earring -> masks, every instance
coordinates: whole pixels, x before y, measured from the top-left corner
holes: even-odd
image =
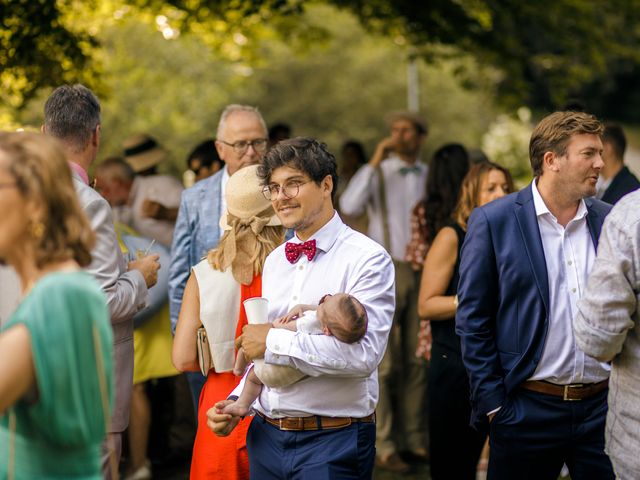
[[[30,224],[30,233],[32,237],[38,240],[39,240],[43,237],[45,229],[45,225],[41,222],[39,221],[35,221]]]

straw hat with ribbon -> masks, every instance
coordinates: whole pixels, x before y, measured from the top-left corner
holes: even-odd
[[[264,227],[282,225],[269,202],[262,193],[262,186],[257,175],[258,166],[254,165],[240,169],[227,181],[225,196],[227,204],[227,211],[221,216],[220,225],[225,231],[218,247],[209,257],[210,263],[216,268],[223,270],[231,267],[234,277],[237,281],[246,285],[250,284],[254,276],[261,273],[264,254],[270,252],[277,244],[273,245],[273,239],[269,239],[262,235]]]
[[[154,138],[146,134],[137,134],[125,140],[123,144],[125,160],[136,173],[142,172],[150,168],[159,164],[167,158],[167,153],[157,142]]]

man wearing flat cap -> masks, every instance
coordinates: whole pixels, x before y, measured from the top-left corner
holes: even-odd
[[[424,198],[427,173],[427,167],[419,158],[421,146],[427,135],[427,125],[417,114],[410,112],[397,112],[387,116],[391,131],[390,135],[380,141],[370,161],[356,172],[340,199],[341,210],[345,215],[356,216],[366,211],[369,218],[368,236],[384,246],[393,258],[396,272],[396,309],[386,354],[379,368],[380,399],[377,409],[377,463],[379,467],[398,473],[406,472],[410,467],[397,453],[402,449],[406,450],[411,460],[426,461],[426,389],[427,367],[425,361],[415,355],[418,333],[417,299],[419,287],[419,276],[405,260],[406,248],[411,236],[411,213],[415,205]],[[391,435],[394,430],[405,442],[400,446]],[[392,396],[397,400],[397,405],[392,405]]]

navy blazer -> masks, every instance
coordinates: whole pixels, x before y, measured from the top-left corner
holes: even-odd
[[[625,166],[616,174],[616,175],[602,197],[602,201],[612,204],[612,205],[616,203],[625,195],[640,188],[640,182],[630,170]]]
[[[503,405],[506,396],[533,375],[542,353],[548,327],[549,287],[544,252],[534,205],[532,190],[530,185],[519,192],[511,194],[474,210],[468,222],[467,234],[461,251],[460,280],[458,291],[459,304],[456,316],[456,331],[461,338],[463,359],[470,379],[472,410],[472,424],[479,425],[486,421],[486,414]],[[587,222],[593,242],[596,247],[603,222],[611,206],[597,199],[589,198],[585,200],[588,211]]]

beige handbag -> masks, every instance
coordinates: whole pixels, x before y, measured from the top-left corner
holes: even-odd
[[[205,328],[203,326],[197,329],[197,351],[198,361],[201,373],[206,377],[209,371],[214,367],[207,335]]]

